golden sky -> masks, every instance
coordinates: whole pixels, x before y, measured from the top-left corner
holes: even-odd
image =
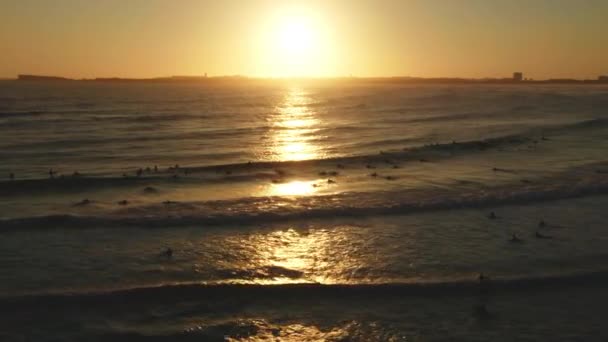
[[[178,75],[240,75],[270,77],[295,76],[341,76],[504,77],[518,70],[533,78],[565,77],[578,78],[595,78],[600,74],[608,74],[608,1],[600,0],[420,0],[334,0],[314,1],[224,0],[0,0],[0,77],[13,77],[20,73],[59,75],[78,78],[95,77],[148,77]]]

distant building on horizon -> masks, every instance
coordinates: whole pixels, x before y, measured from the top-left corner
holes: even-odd
[[[522,81],[523,79],[523,73],[521,72],[514,72],[513,75],[513,80],[516,81]]]

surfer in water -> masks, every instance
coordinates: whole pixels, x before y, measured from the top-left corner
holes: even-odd
[[[162,253],[161,251],[161,256],[167,258],[167,259],[171,259],[173,255],[173,250],[169,247],[167,247]]]
[[[480,319],[489,319],[493,317],[492,313],[489,312],[485,304],[479,304],[475,306],[473,311],[475,316]]]
[[[553,237],[546,235],[539,233],[541,232],[536,231],[535,233],[535,237],[539,239],[550,239]]]
[[[479,273],[478,279],[480,284],[481,284],[485,281],[487,281],[491,279],[483,274],[484,273]]]
[[[490,290],[491,282],[491,278],[487,276],[482,273],[479,273],[478,278],[478,283],[479,289],[481,293],[486,293]]]
[[[86,206],[92,203],[92,201],[87,198],[86,198],[81,201],[73,205],[76,206]]]
[[[520,243],[524,241],[520,238],[514,233],[509,241],[515,243]]]

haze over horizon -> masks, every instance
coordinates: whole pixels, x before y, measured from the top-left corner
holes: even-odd
[[[98,2],[59,0],[51,2],[36,0],[6,0],[0,3],[0,45],[3,49],[0,66],[0,78],[12,78],[21,73],[82,78],[107,77],[143,78],[177,75],[239,75],[255,77],[303,76],[308,77],[339,77],[343,76],[374,77],[396,76],[481,78],[486,77],[508,77],[513,71],[523,71],[527,78],[594,78],[608,72],[608,22],[604,17],[608,10],[608,2],[596,0],[578,1],[498,1],[492,2],[469,0],[460,2],[383,0],[379,1],[310,1],[230,0],[221,2],[185,0],[178,3],[164,0],[136,0],[126,3],[116,0]]]

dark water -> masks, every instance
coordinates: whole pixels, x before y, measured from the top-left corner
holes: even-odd
[[[320,82],[316,83],[253,82],[238,84],[172,84],[20,83],[1,81],[0,88],[0,173],[5,177],[0,184],[0,288],[2,306],[0,336],[9,340],[288,340],[432,341],[437,340],[604,340],[608,335],[602,325],[608,237],[605,209],[608,202],[608,88],[601,86],[434,85],[428,86]],[[478,275],[481,271],[492,280],[479,287]],[[514,233],[524,241],[517,243],[508,241]],[[169,258],[161,254],[169,246],[174,254]]]

